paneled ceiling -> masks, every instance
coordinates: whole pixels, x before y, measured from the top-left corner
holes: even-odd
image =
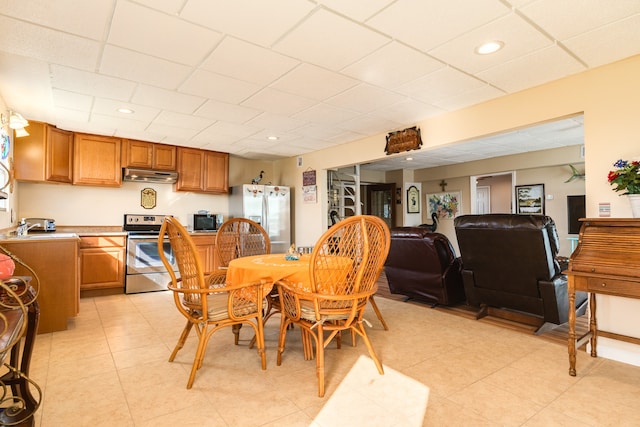
[[[48,122],[65,129],[217,150],[252,159],[272,159],[299,155],[366,137],[410,127],[427,118],[521,90],[640,53],[640,0],[331,0],[0,0],[0,94],[8,107],[30,119]],[[522,139],[506,141],[499,139],[449,146],[446,151],[424,153],[424,161],[453,156],[459,161],[472,153],[493,153],[497,148],[541,147]],[[490,55],[477,55],[474,48],[491,39],[504,43],[504,49]],[[134,110],[130,115],[117,111],[122,107]],[[384,140],[371,150],[383,150]],[[575,125],[574,121],[559,126],[563,129]]]

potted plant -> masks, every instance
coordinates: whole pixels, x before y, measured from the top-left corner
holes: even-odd
[[[613,165],[616,169],[609,172],[608,177],[608,182],[614,187],[613,190],[617,192],[623,192],[619,195],[627,195],[630,201],[633,217],[640,217],[640,162],[636,160],[630,162],[625,160],[619,159]]]

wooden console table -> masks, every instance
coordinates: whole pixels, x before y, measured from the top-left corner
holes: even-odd
[[[575,307],[575,291],[589,292],[590,319],[588,332],[580,337],[576,338],[575,327],[576,316],[574,310],[569,310],[569,332],[568,337],[569,375],[576,376],[576,348],[590,340],[592,358],[597,356],[597,339],[598,333],[596,315],[596,294],[633,298],[640,298],[640,219],[624,218],[583,218],[577,246],[570,258],[567,272],[569,307]]]

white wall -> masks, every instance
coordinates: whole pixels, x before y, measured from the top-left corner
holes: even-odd
[[[228,197],[187,192],[173,192],[174,185],[164,184],[149,184],[134,182],[124,182],[120,188],[114,188],[38,183],[18,183],[18,217],[42,217],[55,219],[57,226],[122,226],[124,213],[175,215],[184,225],[192,225],[192,214],[201,209],[216,213],[228,214]],[[141,205],[141,192],[142,188],[153,188],[157,193],[157,206],[152,209],[144,209]]]

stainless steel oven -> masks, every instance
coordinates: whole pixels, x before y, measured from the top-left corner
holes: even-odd
[[[125,290],[126,294],[166,290],[170,277],[160,258],[158,243],[158,236],[164,215],[140,215],[126,214],[124,229],[128,232],[127,243]],[[172,265],[174,271],[177,271],[177,265],[169,241],[165,237],[162,249],[165,255]]]

